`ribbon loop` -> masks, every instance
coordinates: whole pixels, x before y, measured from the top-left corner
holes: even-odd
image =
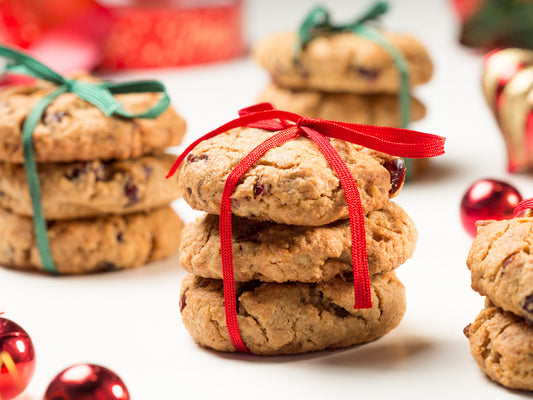
[[[514,218],[518,217],[519,214],[529,209],[533,211],[533,198],[529,198],[518,203],[514,210],[513,217]]]
[[[128,118],[155,118],[165,111],[170,104],[170,100],[162,83],[155,81],[144,81],[124,83],[97,83],[85,82],[73,79],[67,79],[32,57],[16,50],[0,46],[0,57],[4,57],[7,61],[6,71],[21,74],[53,83],[58,87],[40,100],[28,115],[23,126],[22,135],[24,162],[26,174],[33,210],[33,220],[38,249],[44,269],[51,273],[57,273],[57,269],[54,263],[47,234],[46,221],[42,207],[40,186],[34,152],[33,133],[44,112],[54,99],[61,94],[69,92],[74,94],[98,108],[108,117],[118,115]],[[153,92],[163,93],[161,99],[152,107],[139,113],[128,113],[112,94]]]
[[[338,177],[344,191],[349,213],[350,224],[355,308],[372,308],[371,292],[366,247],[366,239],[363,210],[356,182],[348,167],[328,139],[335,138],[362,145],[381,152],[418,157],[431,157],[444,154],[445,138],[408,130],[342,123],[305,117],[290,112],[277,110],[271,104],[263,103],[239,111],[240,117],[225,124],[194,141],[177,159],[166,177],[172,176],[191,151],[201,142],[239,127],[257,127],[277,132],[248,153],[229,175],[225,183],[221,202],[219,222],[226,325],[231,341],[237,351],[248,352],[240,334],[238,322],[233,259],[231,215],[231,196],[240,179],[257,160],[270,149],[280,146],[299,135],[305,136],[314,142],[328,161]]]

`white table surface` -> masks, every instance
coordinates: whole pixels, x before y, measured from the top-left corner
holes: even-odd
[[[459,218],[459,202],[465,190],[473,181],[485,177],[504,179],[515,185],[526,197],[533,196],[531,175],[508,175],[505,171],[505,152],[499,131],[483,100],[480,85],[482,55],[458,45],[458,21],[448,1],[396,0],[384,20],[389,28],[413,33],[427,45],[435,63],[435,74],[432,82],[414,91],[428,107],[428,116],[412,128],[447,136],[446,156],[434,161],[434,170],[422,179],[408,184],[396,200],[411,216],[419,229],[419,240],[415,256],[396,271],[407,289],[407,313],[398,328],[375,342],[346,350],[288,357],[265,358],[212,352],[196,346],[181,323],[178,306],[179,284],[186,273],[178,267],[177,257],[136,270],[88,276],[59,278],[0,269],[0,307],[6,311],[6,316],[23,326],[31,334],[37,354],[37,370],[24,399],[40,399],[49,381],[63,368],[81,362],[97,363],[112,369],[122,377],[134,400],[205,398],[226,398],[281,399],[291,397],[313,399],[328,397],[418,399],[482,398],[489,399],[528,397],[524,392],[509,391],[487,379],[480,371],[471,356],[462,330],[482,308],[483,299],[470,289],[470,276],[465,263],[471,240],[463,230]],[[188,121],[187,142],[235,117],[238,109],[251,104],[268,80],[267,74],[247,58],[226,63],[168,70],[147,71],[117,75],[119,79],[158,78],[166,83],[175,105]],[[303,1],[254,1],[247,3],[247,34],[251,43],[266,33],[295,26],[314,3]],[[355,15],[370,1],[321,1],[330,7],[336,20]],[[182,201],[174,204],[184,219],[190,221],[195,215]]]

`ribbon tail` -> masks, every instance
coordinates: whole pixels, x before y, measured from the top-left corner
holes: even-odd
[[[41,202],[41,191],[35,157],[33,138],[33,134],[34,130],[41,119],[46,107],[57,97],[68,90],[66,85],[62,85],[39,101],[30,112],[24,123],[22,131],[22,138],[25,170],[33,209],[33,222],[38,249],[44,269],[48,272],[53,273],[57,273],[57,269],[52,257],[47,231],[47,226]]]
[[[231,341],[236,350],[242,352],[249,352],[241,337],[238,323],[237,304],[235,285],[232,240],[232,229],[231,196],[240,179],[253,164],[269,150],[282,144],[295,137],[298,133],[298,128],[294,126],[279,132],[256,147],[248,154],[242,160],[229,175],[225,183],[222,198],[219,224],[221,248],[221,258],[223,273],[224,303],[225,307],[226,324]]]
[[[371,288],[367,256],[364,214],[361,201],[356,182],[345,163],[331,144],[326,138],[310,128],[305,126],[301,128],[316,144],[328,161],[336,173],[340,181],[345,194],[346,201],[348,206],[350,222],[352,253],[352,260],[354,283],[354,309],[363,309],[372,308]]]

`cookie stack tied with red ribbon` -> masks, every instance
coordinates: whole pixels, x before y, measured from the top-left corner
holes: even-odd
[[[509,388],[533,391],[533,385],[533,307],[533,257],[531,249],[533,248],[533,198],[517,204],[513,219],[498,221],[486,221],[478,222],[476,236],[467,259],[467,265],[471,272],[473,289],[486,297],[485,307],[471,324],[463,330],[470,343],[471,353],[483,372],[493,380]]]
[[[177,251],[177,238],[183,224],[168,204],[178,196],[177,185],[165,181],[165,176],[175,157],[163,153],[165,148],[180,143],[185,131],[185,122],[170,105],[163,85],[154,81],[133,82],[117,84],[99,81],[87,76],[78,80],[66,79],[29,56],[8,48],[0,47],[0,57],[6,58],[8,71],[39,79],[33,84],[9,87],[0,93],[0,265],[20,269],[34,269],[59,274],[76,274],[130,268],[171,255]]]
[[[240,351],[263,355],[294,354],[326,349],[346,347],[378,338],[397,326],[405,311],[404,288],[392,271],[413,254],[417,235],[415,226],[403,210],[388,200],[398,194],[403,183],[405,168],[402,159],[378,151],[413,157],[429,157],[443,154],[444,139],[433,135],[398,129],[346,124],[303,117],[289,112],[276,110],[269,104],[264,103],[240,111],[240,117],[207,134],[189,146],[176,162],[169,176],[176,172],[183,197],[192,208],[208,213],[184,228],[179,254],[182,267],[191,273],[183,280],[180,302],[183,323],[197,343],[221,351]]]
[[[411,87],[428,82],[432,75],[433,67],[427,51],[419,41],[410,36],[383,32],[372,27],[370,23],[387,11],[387,3],[379,2],[351,24],[332,25],[327,11],[321,7],[314,8],[306,18],[297,32],[280,33],[265,38],[254,47],[253,56],[270,74],[272,80],[258,100],[272,103],[278,108],[311,117],[353,123],[407,128],[410,121],[417,121],[425,116],[425,106],[411,95]],[[408,174],[415,173],[425,167],[427,159],[408,160]]]

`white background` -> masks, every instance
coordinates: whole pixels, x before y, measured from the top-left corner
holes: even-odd
[[[384,20],[390,29],[413,33],[427,45],[435,64],[435,73],[432,82],[414,91],[428,107],[428,116],[412,128],[447,136],[446,156],[433,162],[434,170],[422,179],[408,184],[396,201],[410,214],[417,225],[420,237],[415,256],[397,271],[407,290],[408,309],[401,325],[388,335],[370,344],[342,351],[322,352],[301,356],[267,358],[216,353],[196,346],[181,323],[178,307],[179,284],[185,273],[179,268],[177,257],[136,270],[91,276],[59,278],[0,269],[0,305],[8,317],[23,326],[32,336],[37,353],[37,370],[24,398],[40,399],[49,381],[66,366],[82,362],[98,363],[114,370],[122,377],[134,400],[202,398],[251,398],[255,399],[298,398],[316,399],[325,397],[419,399],[481,398],[490,399],[526,397],[526,393],[510,391],[493,383],[482,374],[472,358],[462,330],[481,309],[484,300],[470,289],[470,276],[465,263],[471,240],[463,230],[459,218],[459,201],[472,181],[485,177],[504,179],[515,185],[527,197],[532,196],[531,175],[507,175],[505,152],[499,131],[483,100],[480,85],[482,54],[458,46],[459,24],[449,1],[396,0]],[[175,105],[189,122],[185,143],[235,117],[238,109],[251,104],[268,81],[267,74],[249,59],[241,59],[233,62],[188,68],[117,75],[119,79],[158,78],[166,83]],[[266,33],[295,27],[314,2],[254,0],[247,3],[246,28],[250,44]],[[334,20],[341,21],[356,15],[371,2],[353,1],[321,1],[331,8]],[[191,220],[194,214],[183,202],[176,202],[176,207],[184,219]]]

